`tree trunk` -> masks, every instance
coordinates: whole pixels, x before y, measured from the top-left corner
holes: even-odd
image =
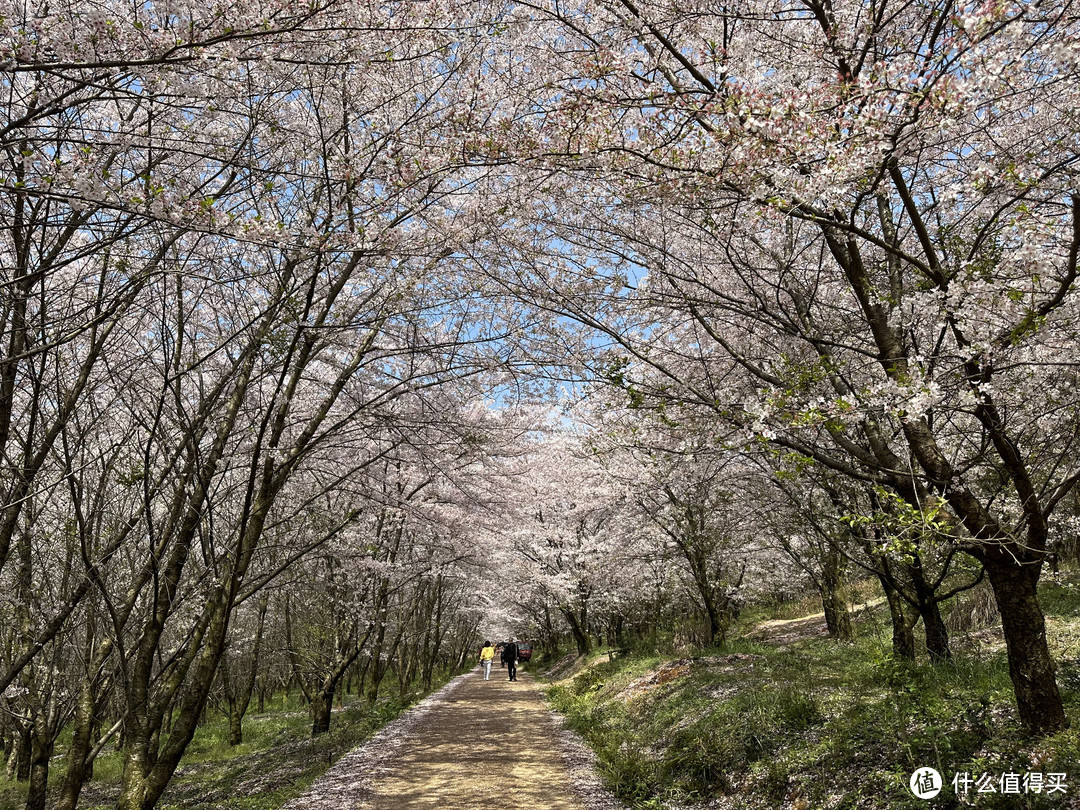
[[[230,747],[240,745],[243,741],[243,727],[242,722],[244,713],[236,703],[231,703],[229,709],[229,723],[228,744]]]
[[[367,699],[369,703],[373,705],[377,702],[381,683],[389,665],[381,660],[373,657],[371,669],[371,676],[367,691]]]
[[[76,810],[82,787],[89,776],[89,755],[93,744],[94,724],[94,715],[97,709],[92,680],[89,676],[84,678],[74,719],[72,739],[66,755],[66,770],[64,779],[56,805],[56,810]]]
[[[914,635],[912,631],[913,623],[908,620],[904,610],[904,600],[889,581],[887,576],[879,572],[878,577],[883,589],[889,609],[892,627],[892,649],[894,658],[901,660],[915,661],[915,648]]]
[[[920,603],[920,615],[923,621],[926,637],[926,644],[929,657],[932,663],[942,663],[952,660],[948,632],[941,615],[938,601],[932,597],[928,601]]]
[[[388,667],[388,662],[384,663],[382,659],[387,628],[386,617],[381,617],[375,632],[375,639],[371,654],[371,678],[367,694],[368,702],[373,705],[377,702],[381,682]],[[384,578],[381,583],[378,597],[375,605],[377,617],[388,605],[389,581]]]
[[[985,561],[987,572],[997,600],[1008,653],[1009,667],[1021,721],[1035,734],[1048,734],[1064,730],[1068,725],[1054,673],[1054,665],[1047,645],[1044,616],[1037,598],[1038,565],[1021,566],[1003,551],[989,554]]]
[[[17,733],[13,733],[10,739],[10,744],[6,747],[7,755],[7,759],[5,769],[5,774],[8,781],[14,780],[18,764],[19,739]]]
[[[217,668],[223,653],[228,626],[229,608],[226,590],[220,589],[207,600],[205,643],[193,649],[189,664],[195,671],[184,684],[185,689],[166,692],[156,704],[140,711],[129,702],[128,721],[135,716],[138,720],[126,743],[120,793],[117,799],[117,810],[151,810],[161,797],[194,734],[216,677]],[[171,727],[162,745],[160,734],[166,719]],[[148,676],[142,683],[142,694],[147,695]],[[178,687],[180,679],[173,681]]]
[[[843,558],[831,545],[825,553],[819,587],[829,637],[839,640],[850,640],[854,636],[851,619],[846,600],[842,597],[843,573]]]
[[[715,641],[723,635],[723,629],[719,613],[710,589],[706,587],[701,590],[702,597],[708,620],[708,634],[705,640],[705,646],[712,646],[717,642]]]
[[[357,698],[364,694],[366,686],[367,676],[371,661],[370,655],[369,657],[365,658],[360,668],[360,672],[356,692]]]
[[[400,643],[399,647],[398,660],[398,693],[399,699],[403,704],[407,698],[410,684],[414,676],[417,654],[415,644],[411,643]]]
[[[846,641],[853,639],[853,631],[850,613],[846,603],[839,591],[835,589],[822,588],[821,596],[828,635],[833,639]]]
[[[586,631],[581,625],[575,612],[569,608],[560,608],[569,625],[575,641],[577,648],[578,655],[583,656],[588,654],[592,648],[592,644],[591,639]]]
[[[17,744],[11,755],[15,758],[15,777],[17,781],[23,782],[29,780],[31,759],[31,727],[28,725],[18,731]]]
[[[939,663],[951,660],[948,632],[942,619],[937,598],[933,588],[925,579],[921,558],[917,553],[912,563],[908,567],[919,613],[924,625],[927,650],[932,663]]]
[[[252,695],[254,690],[268,604],[268,594],[264,593],[260,598],[256,633],[246,671],[238,687],[230,677],[227,653],[223,654],[220,664],[225,685],[226,697],[229,709],[229,732],[228,745],[233,746],[241,744],[243,740],[242,721],[250,705]]]
[[[312,737],[328,732],[330,728],[332,708],[335,692],[332,688],[330,691],[320,691],[315,697],[312,704],[313,721],[312,732]]]
[[[436,578],[436,585],[434,595],[434,623],[428,622],[428,631],[431,637],[430,647],[425,637],[425,657],[422,675],[423,688],[426,692],[432,689],[433,673],[440,653],[443,640],[444,585],[442,574]]]
[[[43,729],[40,733],[36,731],[31,733],[31,751],[29,759],[29,782],[25,810],[45,810],[50,759],[53,752],[53,743],[48,729]]]
[[[621,613],[615,618],[614,631],[614,639],[617,647],[624,647],[626,643],[625,636],[625,618]]]

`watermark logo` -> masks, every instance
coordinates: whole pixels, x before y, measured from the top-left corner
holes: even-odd
[[[1065,794],[1068,786],[1067,781],[1068,775],[1063,772],[1030,772],[1022,773],[1010,771],[1002,774],[959,772],[954,775],[952,782],[957,797],[965,797],[970,793],[994,793],[1019,795],[1024,794],[1036,794],[1053,795],[1058,793]]]
[[[956,797],[966,801],[970,794],[1011,794],[1015,795],[1040,794],[1057,798],[1055,794],[1066,794],[1068,787],[1068,774],[1064,772],[1024,772],[1009,771],[1002,773],[986,773],[956,772],[951,781]],[[919,799],[928,800],[937,796],[945,786],[945,781],[939,771],[931,767],[925,766],[917,769],[910,776],[909,787],[912,794]]]
[[[941,775],[936,769],[929,767],[920,767],[912,773],[909,783],[910,789],[914,796],[921,799],[930,799],[936,797],[941,791],[943,784],[943,779]]]

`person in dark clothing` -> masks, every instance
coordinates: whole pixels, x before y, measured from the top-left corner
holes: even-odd
[[[507,644],[503,647],[501,659],[506,665],[509,677],[509,681],[516,681],[516,666],[518,658],[518,649],[515,638],[511,638]]]

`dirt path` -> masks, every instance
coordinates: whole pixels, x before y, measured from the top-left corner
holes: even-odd
[[[779,646],[785,646],[812,638],[828,635],[824,611],[802,617],[784,620],[770,620],[759,622],[751,631],[751,637],[757,640]],[[852,620],[858,620],[860,616],[866,616],[871,609],[885,603],[884,596],[850,606]]]
[[[286,810],[393,810],[404,808],[472,808],[492,802],[542,810],[596,810],[619,807],[598,785],[587,750],[551,716],[533,679],[520,669],[518,682],[508,683],[504,670],[494,667],[490,681],[484,682],[477,669],[459,678],[377,734],[362,747],[345,756],[303,796],[286,805]]]

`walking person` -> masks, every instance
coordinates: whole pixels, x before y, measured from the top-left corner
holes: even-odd
[[[509,641],[504,647],[502,653],[502,660],[506,665],[509,677],[509,681],[516,681],[516,666],[518,658],[518,649],[515,638],[511,637]]]
[[[490,640],[487,640],[480,653],[480,662],[483,668],[485,681],[490,679],[490,673],[495,651]]]

